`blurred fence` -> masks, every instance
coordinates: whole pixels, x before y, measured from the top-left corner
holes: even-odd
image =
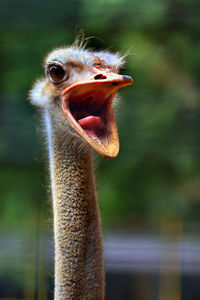
[[[197,279],[200,275],[200,238],[197,236],[175,236],[166,238],[159,236],[150,234],[138,234],[106,233],[105,244],[106,295],[106,299],[111,300],[156,300],[165,299],[200,300],[200,291]],[[34,299],[35,295],[41,300],[53,298],[53,244],[46,235],[40,235],[38,241],[35,236],[29,237],[26,240],[2,234],[0,236],[0,299]]]

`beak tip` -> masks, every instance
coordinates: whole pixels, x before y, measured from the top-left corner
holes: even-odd
[[[123,79],[126,83],[133,84],[134,81],[133,80],[131,76],[123,75],[122,74]]]

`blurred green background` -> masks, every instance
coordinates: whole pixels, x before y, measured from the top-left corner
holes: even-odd
[[[78,31],[83,28],[87,36],[97,36],[89,41],[89,46],[114,51],[129,51],[125,74],[131,75],[135,82],[133,86],[120,90],[122,101],[117,113],[121,149],[118,157],[111,161],[98,157],[97,181],[103,228],[105,239],[114,233],[123,236],[155,237],[159,243],[174,241],[178,243],[174,263],[177,267],[175,272],[169,272],[159,264],[158,269],[148,273],[154,275],[140,276],[134,268],[130,273],[107,270],[106,299],[165,300],[199,300],[198,279],[200,280],[200,268],[190,274],[182,272],[182,263],[181,241],[187,239],[199,247],[200,211],[200,110],[198,81],[200,74],[200,43],[199,39],[200,27],[199,4],[197,0],[103,0],[99,1],[85,0],[45,0],[41,1],[13,0],[2,0],[0,12],[0,35],[1,39],[0,54],[1,59],[0,86],[0,223],[0,299],[52,299],[53,274],[52,224],[51,204],[48,187],[48,174],[43,153],[42,140],[36,130],[41,125],[34,110],[27,100],[28,91],[36,78],[43,75],[42,62],[45,55],[53,48],[72,43]],[[163,250],[161,257],[165,263],[169,257],[167,251]]]

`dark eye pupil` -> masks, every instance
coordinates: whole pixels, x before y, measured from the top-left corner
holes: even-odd
[[[58,82],[64,79],[65,75],[65,72],[61,66],[55,65],[51,65],[53,66],[50,66],[49,70],[49,74],[52,80],[56,82]]]

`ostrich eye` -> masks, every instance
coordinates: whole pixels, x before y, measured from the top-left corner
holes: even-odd
[[[118,71],[119,74],[124,74],[122,73],[126,72],[126,67],[125,66],[121,66]]]
[[[57,64],[52,64],[50,65],[49,65],[47,69],[47,73],[51,81],[55,83],[59,83],[65,80],[69,77],[65,70],[64,71],[63,67]]]

